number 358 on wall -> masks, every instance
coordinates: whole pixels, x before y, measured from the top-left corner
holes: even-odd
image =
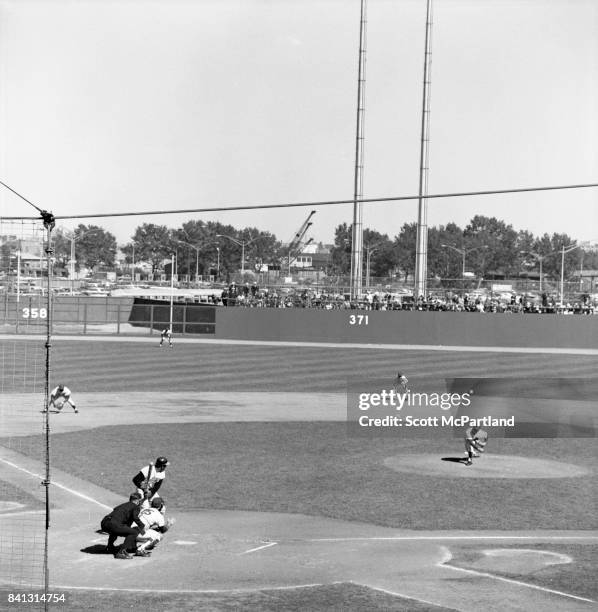
[[[38,318],[43,319],[47,319],[47,308],[22,308],[22,318],[27,319],[36,319]]]

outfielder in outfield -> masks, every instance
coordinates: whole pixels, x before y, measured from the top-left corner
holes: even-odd
[[[166,532],[174,525],[176,519],[170,518],[166,519],[163,512],[164,508],[164,501],[159,497],[154,497],[149,508],[142,509],[139,514],[139,520],[143,523],[145,530],[144,534],[137,537],[137,554],[143,556],[157,546]]]
[[[71,397],[71,392],[69,388],[60,383],[51,391],[48,408],[54,407],[59,413],[67,402],[73,409],[75,413],[79,413]]]
[[[163,345],[165,340],[168,340],[169,347],[171,348],[173,347],[172,338],[172,333],[170,328],[166,328],[161,331],[161,337],[159,345],[161,348]]]
[[[472,426],[466,429],[465,438],[465,446],[467,455],[467,459],[465,465],[469,466],[472,465],[474,457],[479,457],[485,450],[488,439],[488,433],[483,429],[476,426]]]
[[[151,463],[141,469],[132,480],[137,490],[144,498],[142,508],[149,508],[151,500],[156,497],[158,492],[164,481],[166,474],[166,468],[169,464],[168,458],[161,456],[156,459],[155,464]]]

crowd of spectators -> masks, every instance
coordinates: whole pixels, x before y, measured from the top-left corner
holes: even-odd
[[[213,294],[210,301],[215,304],[230,307],[308,308],[332,310],[343,309],[380,310],[437,311],[491,313],[533,313],[598,314],[598,304],[587,295],[574,302],[566,303],[561,307],[556,298],[546,293],[539,295],[522,294],[496,295],[482,293],[460,294],[449,292],[443,295],[434,294],[414,300],[411,295],[372,291],[367,291],[360,300],[351,299],[345,294],[313,289],[262,289],[255,283],[251,284],[237,285],[233,282],[219,295]]]

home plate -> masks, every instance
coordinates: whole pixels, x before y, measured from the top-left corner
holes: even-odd
[[[195,545],[198,543],[195,541],[191,541],[177,540],[172,543],[178,545],[187,546]]]

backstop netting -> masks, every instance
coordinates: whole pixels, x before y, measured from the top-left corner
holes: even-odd
[[[15,325],[10,325],[1,330],[0,349],[0,592],[40,589],[44,588],[46,559],[46,470],[47,462],[45,401],[46,387],[46,358],[45,338],[41,333],[47,322],[47,312],[27,311],[23,326],[15,334]],[[27,292],[24,287],[41,287],[47,284],[45,256],[40,258],[38,250],[45,249],[43,242],[44,228],[42,222],[9,222],[3,221],[0,230],[1,276],[3,307],[12,309],[12,316],[16,315],[15,306],[20,305]],[[36,336],[26,335],[30,321],[34,321]]]

